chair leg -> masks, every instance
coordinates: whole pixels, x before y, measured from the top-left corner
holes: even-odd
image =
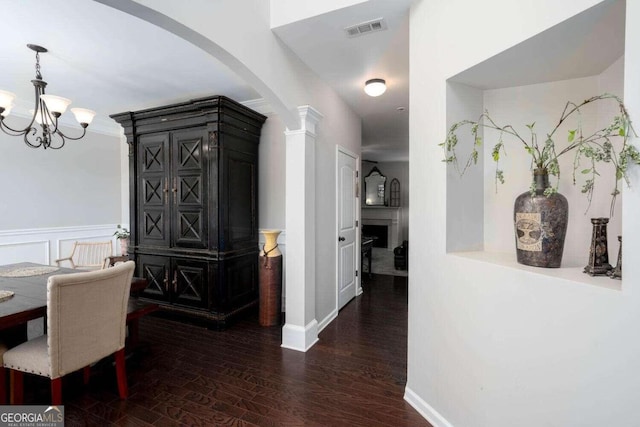
[[[126,399],[128,396],[128,391],[126,374],[125,353],[125,349],[123,348],[115,353],[116,366],[116,370],[118,386],[119,394],[121,399]]]
[[[24,395],[23,372],[15,370],[10,370],[11,394],[11,404],[18,405],[22,405],[24,400]]]
[[[89,384],[91,371],[90,370],[91,368],[89,364],[88,366],[84,367],[83,372],[83,381],[85,386]]]
[[[52,379],[51,382],[51,388],[52,404],[55,405],[62,405],[62,377],[57,377],[59,378]]]
[[[0,366],[0,405],[4,405],[7,404],[6,372],[5,368]]]

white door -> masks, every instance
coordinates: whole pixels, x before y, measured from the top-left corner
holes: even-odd
[[[356,296],[356,275],[359,245],[357,243],[357,229],[356,224],[357,216],[356,179],[356,157],[344,151],[338,147],[337,171],[337,223],[338,267],[337,276],[338,310]]]

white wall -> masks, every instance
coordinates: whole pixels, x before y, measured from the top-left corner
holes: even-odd
[[[0,230],[7,230],[94,225],[119,223],[121,210],[120,191],[120,141],[118,137],[89,132],[81,141],[70,141],[60,150],[33,149],[25,145],[21,137],[12,137],[0,132],[0,179],[3,183],[3,201],[0,205]],[[6,120],[11,127],[25,126],[29,123],[23,118],[10,116]],[[62,128],[71,135],[80,134],[80,128]]]
[[[625,269],[621,288],[601,286],[607,277],[592,285],[561,277],[563,269],[553,272],[502,264],[447,253],[447,172],[438,143],[444,140],[447,127],[446,79],[600,2],[591,0],[515,2],[507,0],[470,1],[466,0],[424,0],[414,3],[411,13],[411,56],[410,153],[411,209],[410,250],[408,370],[408,380],[405,398],[437,426],[565,426],[640,425],[640,414],[636,409],[640,391],[635,373],[640,367],[640,297],[634,288],[640,281],[640,225],[637,220],[640,198],[638,191],[624,189],[623,222]],[[626,27],[624,100],[633,118],[640,115],[640,31],[633,24]],[[627,24],[639,21],[640,3],[631,0],[627,2]],[[640,180],[637,167],[632,173],[636,188]],[[503,209],[512,210],[512,200]]]
[[[12,137],[0,132],[0,180],[5,183],[3,187],[3,201],[0,205],[0,264],[4,264],[27,261],[45,264],[54,264],[54,260],[69,255],[74,241],[78,240],[95,241],[113,240],[115,255],[118,251],[113,236],[117,224],[121,222],[121,168],[120,159],[121,142],[119,137],[90,132],[80,141],[68,141],[63,148],[56,150],[33,149],[25,145],[21,137]],[[11,127],[27,126],[28,122],[24,118],[9,116],[6,120]],[[80,133],[79,127],[67,128],[62,130],[72,136]]]
[[[277,115],[270,113],[264,113],[268,117],[262,129],[259,147],[259,172],[258,176],[259,204],[259,229],[274,229],[285,230],[285,186],[286,182],[285,163],[285,156],[284,125]]]

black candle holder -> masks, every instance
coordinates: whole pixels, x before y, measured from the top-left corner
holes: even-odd
[[[622,236],[618,236],[618,241],[620,242],[619,246],[619,250],[617,260],[617,266],[607,274],[613,279],[622,279]]]
[[[601,275],[607,275],[609,271],[614,268],[609,264],[607,238],[607,225],[609,221],[609,218],[592,218],[591,221],[593,225],[592,239],[590,249],[588,265],[584,267],[584,272],[592,276]]]

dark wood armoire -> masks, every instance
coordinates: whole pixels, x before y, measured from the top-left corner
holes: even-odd
[[[129,147],[131,247],[130,254],[136,263],[136,275],[147,278],[149,284],[142,297],[158,302],[167,312],[203,321],[209,326],[223,328],[235,317],[255,306],[258,300],[258,148],[261,129],[266,117],[224,96],[214,96],[161,107],[112,115],[113,119],[123,126]]]

